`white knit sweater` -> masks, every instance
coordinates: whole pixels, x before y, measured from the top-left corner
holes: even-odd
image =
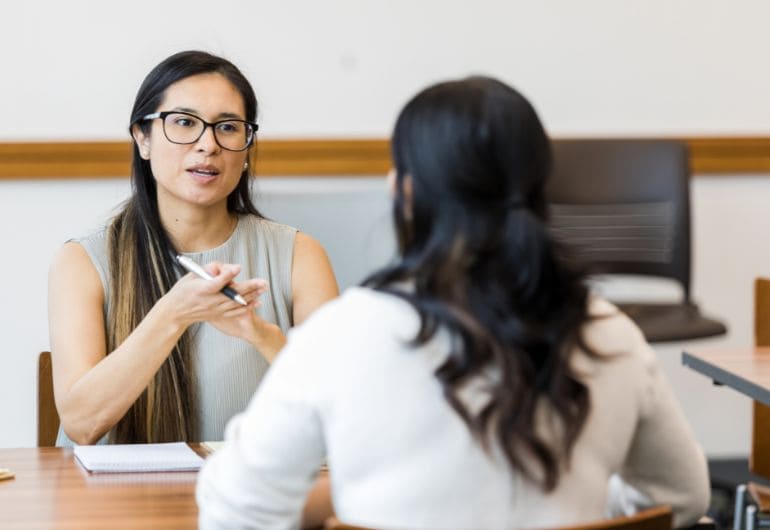
[[[197,484],[201,528],[298,528],[303,503],[318,468],[326,457],[330,468],[334,507],[339,519],[350,524],[386,529],[491,529],[558,526],[600,519],[606,511],[609,478],[615,473],[653,502],[672,505],[677,526],[691,523],[704,513],[710,497],[706,461],[659,367],[655,355],[633,323],[604,300],[592,300],[591,314],[606,315],[589,323],[583,335],[603,359],[597,361],[579,352],[573,356],[573,365],[591,392],[591,413],[574,448],[569,468],[563,472],[556,490],[547,494],[510,468],[497,447],[486,453],[445,399],[434,372],[447,353],[448,333],[438,333],[431,342],[415,350],[407,344],[418,328],[419,320],[413,308],[399,298],[357,287],[316,312],[305,324],[291,331],[288,342],[246,411],[232,420],[227,429],[227,445],[207,461]],[[480,387],[469,386],[464,396],[470,406],[485,398]],[[542,409],[540,432],[548,432],[548,411]]]

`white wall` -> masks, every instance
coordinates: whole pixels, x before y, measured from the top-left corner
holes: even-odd
[[[498,76],[520,88],[536,105],[552,135],[568,135],[767,134],[770,127],[770,69],[764,68],[770,36],[765,27],[770,15],[770,3],[758,0],[649,0],[645,2],[547,0],[535,2],[434,0],[237,1],[98,2],[17,2],[3,8],[3,30],[0,34],[3,80],[0,90],[0,141],[122,139],[135,92],[148,69],[171,52],[188,48],[203,48],[232,58],[253,82],[260,98],[261,137],[386,137],[399,108],[418,88],[440,79],[480,72]],[[126,180],[0,181],[0,243],[3,249],[0,330],[5,348],[0,357],[0,447],[34,444],[35,353],[48,347],[46,315],[46,273],[51,254],[62,242],[97,225],[127,193]],[[729,336],[691,346],[750,345],[751,279],[770,270],[770,251],[765,244],[770,218],[765,205],[770,194],[770,176],[699,178],[693,182],[694,294],[706,310],[729,321]],[[267,179],[260,184],[262,206],[278,220],[293,223],[319,238],[329,251],[342,283],[349,286],[393,250],[387,223],[387,200],[378,179],[322,181]],[[680,367],[678,344],[657,349],[703,444],[712,456],[744,453],[748,445],[748,401]]]
[[[473,73],[490,73],[513,83],[535,102],[550,131],[557,134],[659,134],[765,133],[770,122],[770,105],[764,104],[770,91],[770,70],[765,67],[769,38],[770,3],[760,0],[647,0],[640,2],[609,0],[385,0],[262,0],[178,0],[121,2],[34,0],[4,5],[0,46],[3,70],[0,140],[52,138],[123,138],[135,92],[147,70],[170,53],[185,48],[205,48],[233,59],[253,81],[262,104],[262,136],[382,136],[389,132],[397,109],[421,86],[439,79]]]

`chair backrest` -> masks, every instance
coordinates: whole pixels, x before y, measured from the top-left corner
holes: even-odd
[[[554,530],[589,530],[593,529],[606,530],[672,530],[672,512],[669,506],[660,506],[641,511],[636,514],[632,515],[597,521],[587,524],[575,526],[563,527]],[[323,527],[327,530],[372,530],[367,528],[346,525],[333,519]]]
[[[753,405],[752,443],[749,461],[749,468],[754,473],[770,479],[770,408],[754,400]],[[754,334],[756,346],[770,346],[770,279],[756,278],[754,288]]]
[[[576,254],[594,272],[652,275],[674,279],[682,286],[685,300],[689,301],[690,273],[689,155],[687,145],[677,140],[586,140],[553,140],[553,169],[546,192],[550,207],[551,227],[555,236],[572,247]]]
[[[37,426],[37,443],[38,447],[54,447],[57,438],[60,421],[54,400],[51,353],[47,351],[39,353],[38,360]]]

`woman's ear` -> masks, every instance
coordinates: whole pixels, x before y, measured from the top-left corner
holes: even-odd
[[[411,175],[407,174],[403,177],[402,183],[402,187],[404,203],[404,216],[407,221],[411,221],[413,217],[412,213],[413,211],[413,181]]]
[[[402,177],[402,188],[404,208],[404,212],[403,212],[405,219],[410,220],[412,216],[412,205],[413,187],[411,175],[407,174]],[[391,169],[387,176],[387,184],[391,198],[396,199],[398,182],[395,169]]]
[[[393,167],[387,174],[386,180],[389,192],[391,197],[395,197],[398,183],[397,184],[396,170]],[[412,177],[407,173],[403,178],[402,182],[404,198],[408,203],[411,203],[412,197]]]
[[[405,174],[402,182],[404,198],[406,203],[411,210],[411,206],[413,198],[413,184],[411,175]]]
[[[149,160],[150,156],[150,139],[149,135],[145,134],[139,124],[134,124],[131,130],[133,138],[137,145],[141,158],[145,160]]]
[[[386,177],[386,182],[389,194],[391,198],[395,197],[396,193],[396,172],[395,168],[391,168]]]

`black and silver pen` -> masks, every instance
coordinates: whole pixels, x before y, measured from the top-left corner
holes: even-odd
[[[184,269],[195,274],[201,278],[208,280],[214,280],[214,277],[210,274],[202,267],[190,258],[178,254],[175,259]],[[232,300],[244,306],[249,305],[242,296],[229,286],[226,286],[220,291],[225,295]]]

